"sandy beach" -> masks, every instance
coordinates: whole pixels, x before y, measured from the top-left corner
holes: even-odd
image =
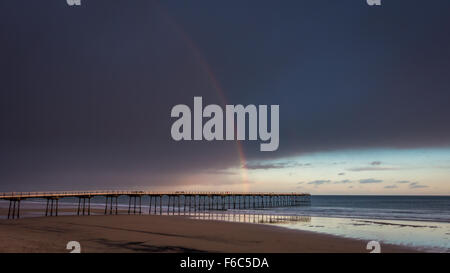
[[[190,219],[182,216],[136,215],[118,215],[116,216],[68,216],[27,218],[12,220],[0,220],[0,252],[67,252],[66,247],[68,241],[78,241],[81,245],[81,252],[156,252],[160,253],[187,252],[248,252],[300,253],[319,252],[357,252],[367,253],[365,241],[344,238],[312,232],[292,230],[267,225]],[[382,252],[414,252],[414,249],[393,245],[382,245]]]

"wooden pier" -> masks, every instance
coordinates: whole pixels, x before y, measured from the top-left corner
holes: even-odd
[[[163,205],[166,209],[165,214],[176,214],[207,211],[224,211],[230,209],[238,210],[245,209],[255,209],[281,207],[310,205],[310,194],[306,193],[278,193],[256,192],[252,193],[248,192],[186,192],[182,191],[168,192],[138,191],[85,191],[83,192],[65,191],[59,192],[20,192],[0,193],[0,200],[5,200],[9,201],[8,219],[20,218],[20,207],[21,201],[28,199],[42,199],[46,200],[46,205],[45,216],[58,216],[59,200],[63,198],[78,198],[77,215],[91,215],[91,199],[95,197],[100,197],[105,198],[104,214],[118,214],[118,199],[122,196],[128,197],[128,214],[142,214],[142,198],[148,198],[148,214],[163,214]]]

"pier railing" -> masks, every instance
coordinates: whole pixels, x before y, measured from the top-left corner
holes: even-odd
[[[6,192],[0,193],[0,199],[4,199],[6,200],[18,198],[24,199],[29,198],[38,198],[61,197],[99,196],[114,195],[140,195],[144,196],[155,195],[236,195],[255,196],[259,195],[270,196],[277,196],[281,195],[290,196],[306,196],[310,194],[306,193],[298,193],[292,192],[288,193],[266,192],[242,192],[220,191],[209,192],[207,191],[134,191],[112,190],[105,191],[101,190],[96,191],[62,191],[40,192]]]

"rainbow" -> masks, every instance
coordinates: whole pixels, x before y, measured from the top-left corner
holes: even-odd
[[[166,12],[165,12],[161,6],[158,6],[158,9],[166,20],[167,22],[183,40],[191,51],[198,62],[207,75],[221,102],[222,106],[227,105],[227,101],[224,93],[210,66],[201,52],[192,39],[172,17]],[[247,170],[246,165],[246,159],[242,143],[238,140],[235,140],[240,166],[241,181],[245,192],[249,192],[249,186]]]

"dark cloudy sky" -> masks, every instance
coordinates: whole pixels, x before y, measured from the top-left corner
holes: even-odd
[[[382,7],[369,7],[364,0],[331,1],[320,0],[296,1],[168,1],[82,0],[81,7],[69,7],[64,0],[40,1],[15,0],[0,2],[0,191],[136,188],[283,190],[301,190],[331,193],[414,193],[414,189],[429,194],[450,193],[450,5],[448,0],[383,1]],[[170,109],[177,104],[193,105],[193,96],[202,96],[205,104],[239,104],[280,104],[280,146],[277,152],[259,152],[259,142],[242,142],[243,154],[239,153],[236,142],[174,142],[170,135]]]

